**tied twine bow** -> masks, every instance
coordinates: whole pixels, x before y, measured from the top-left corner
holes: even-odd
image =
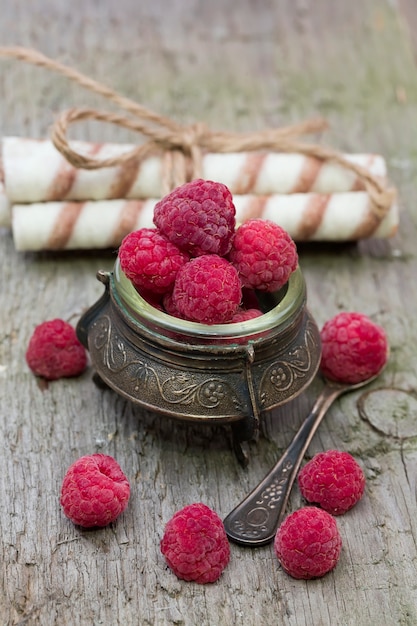
[[[295,125],[254,132],[238,133],[210,130],[206,124],[200,122],[189,126],[180,125],[173,120],[156,113],[76,70],[44,55],[36,50],[19,47],[0,47],[0,56],[19,60],[57,72],[93,92],[104,97],[132,116],[128,117],[116,113],[89,108],[72,108],[59,114],[51,129],[51,139],[57,150],[76,168],[91,169],[123,165],[143,159],[158,151],[164,154],[164,162],[162,187],[166,192],[185,182],[202,176],[202,157],[205,152],[221,153],[266,150],[288,153],[298,153],[325,161],[331,161],[354,172],[363,182],[371,200],[373,215],[379,222],[385,217],[395,200],[396,190],[388,186],[365,168],[349,161],[339,151],[317,144],[310,144],[299,141],[300,136],[324,130],[328,125],[322,118],[307,120]],[[149,139],[122,155],[101,160],[76,152],[70,145],[67,138],[68,128],[72,123],[90,119],[115,124],[142,134]]]

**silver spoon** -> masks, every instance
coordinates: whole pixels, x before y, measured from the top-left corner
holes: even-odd
[[[349,391],[359,389],[378,377],[379,373],[356,384],[338,383],[325,379],[325,384],[314,405],[310,412],[303,422],[290,444],[282,456],[255,489],[234,509],[227,516],[224,520],[224,524],[227,535],[233,541],[242,545],[255,547],[266,544],[273,540],[277,529],[284,514],[295,478],[305,453],[324,416],[331,405],[339,396]]]

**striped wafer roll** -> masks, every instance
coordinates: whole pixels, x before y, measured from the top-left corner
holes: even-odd
[[[139,165],[133,164],[120,167],[86,170],[73,168],[49,140],[38,140],[15,137],[10,137],[2,139],[2,149],[5,184],[7,195],[11,203],[26,203],[64,200],[99,200],[103,199],[159,197],[161,185],[161,160],[158,156],[149,158]],[[118,156],[135,147],[129,144],[105,144],[74,141],[72,145],[79,152],[89,156],[96,156],[103,159]]]
[[[143,200],[110,200],[79,202],[53,202],[14,206],[12,228],[16,250],[53,250],[117,248],[124,236],[133,230],[153,226],[153,211],[157,199]],[[296,241],[321,240],[343,241],[372,237],[389,237],[395,234],[398,224],[398,208],[394,204],[380,224],[374,216],[369,195],[365,192],[346,192],[331,194],[303,194],[259,196],[252,195],[234,196],[238,223],[254,218],[270,219],[285,228]]]
[[[117,248],[125,235],[134,230],[144,227],[153,227],[153,210],[157,200],[104,200],[100,201],[35,203],[22,205],[14,205],[12,209],[12,229],[14,242],[16,250],[52,250],[97,249]]]
[[[66,200],[94,200],[123,198],[128,199],[157,198],[162,197],[163,161],[161,156],[146,158],[140,163],[132,163],[123,166],[90,170],[77,169],[70,165],[50,141],[9,137],[3,139],[2,151],[7,195],[11,203],[24,203]],[[263,195],[312,192],[329,193],[363,190],[363,183],[352,171],[335,164],[299,154],[292,154],[268,152],[207,154],[202,159],[202,178],[225,183],[233,195],[252,194]],[[101,159],[117,156],[132,149],[132,144],[103,144],[80,142],[73,142],[73,146],[78,152]],[[386,164],[382,156],[370,154],[345,155],[346,159],[364,167],[383,180],[386,176]]]
[[[295,241],[353,241],[372,237],[381,238],[393,237],[397,232],[399,221],[398,207],[394,202],[382,221],[376,218],[370,197],[367,192],[343,192],[331,194],[308,193],[302,194],[259,196],[235,196],[234,201],[236,208],[236,218],[239,223],[255,218],[267,219],[277,223],[287,230]]]

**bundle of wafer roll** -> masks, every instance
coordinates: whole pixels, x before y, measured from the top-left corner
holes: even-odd
[[[115,115],[88,109],[74,109],[61,115],[55,122],[50,140],[13,137],[3,137],[1,148],[0,187],[0,226],[11,228],[16,249],[22,251],[117,248],[124,236],[135,229],[153,226],[153,208],[160,198],[179,183],[198,177],[225,183],[233,194],[237,224],[255,217],[274,221],[286,229],[295,241],[351,241],[372,237],[385,238],[393,236],[398,229],[399,215],[395,190],[388,186],[386,162],[382,156],[373,154],[342,154],[318,145],[301,143],[296,139],[299,134],[323,128],[323,121],[252,134],[213,133],[201,124],[187,129],[151,112],[77,72],[34,51],[18,48],[0,48],[0,55],[16,58],[57,71],[112,100],[141,119],[140,123]],[[137,146],[126,144],[102,144],[66,140],[66,130],[71,122],[90,118],[108,121],[137,130],[151,138],[147,143]],[[182,155],[181,176],[174,176],[177,155]],[[160,124],[156,131],[143,123],[144,119],[152,125]]]

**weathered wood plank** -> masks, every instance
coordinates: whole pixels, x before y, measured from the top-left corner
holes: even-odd
[[[402,216],[399,234],[392,242],[364,242],[358,245],[300,245],[300,262],[307,281],[309,306],[320,325],[339,310],[361,310],[386,327],[391,345],[390,364],[374,387],[402,389],[383,407],[366,400],[364,413],[358,410],[361,391],[344,397],[331,410],[309,450],[309,456],[331,446],[351,451],[364,467],[368,482],[366,497],[350,512],[338,520],[345,545],[337,569],[322,579],[307,582],[292,580],[279,569],[271,546],[250,550],[232,545],[232,561],[216,585],[200,586],[178,581],[165,566],[158,545],[165,523],[179,507],[201,499],[224,516],[256,484],[287,444],[320,387],[317,381],[298,401],[265,419],[261,441],[251,447],[250,467],[245,471],[235,461],[226,428],[199,428],[144,414],[111,392],[95,389],[88,370],[79,380],[59,381],[43,389],[25,367],[24,352],[33,327],[42,320],[57,316],[73,320],[100,296],[102,287],[94,278],[97,269],[111,269],[115,253],[16,254],[9,231],[0,232],[0,257],[2,265],[0,321],[1,437],[3,444],[0,473],[2,593],[0,599],[0,622],[7,624],[195,624],[254,623],[299,626],[338,624],[345,626],[412,624],[417,623],[416,546],[416,466],[415,397],[417,362],[416,292],[416,104],[417,84],[413,51],[412,2],[400,3],[401,10],[388,1],[369,0],[359,3],[278,0],[233,2],[187,2],[110,2],[90,3],[50,0],[28,3],[18,0],[1,8],[0,43],[29,45],[71,64],[151,108],[185,122],[204,120],[214,128],[251,129],[288,123],[320,113],[328,118],[332,126],[322,139],[349,152],[373,150],[385,155],[393,181],[400,190]],[[95,532],[80,531],[62,516],[57,499],[65,468],[79,455],[101,450],[117,457],[132,483],[132,503],[114,526]],[[45,136],[55,114],[70,106],[90,104],[104,109],[107,103],[40,69],[0,60],[0,135]],[[89,124],[75,129],[73,136],[119,140],[136,139],[122,130]],[[290,503],[293,510],[303,504],[296,488]]]

